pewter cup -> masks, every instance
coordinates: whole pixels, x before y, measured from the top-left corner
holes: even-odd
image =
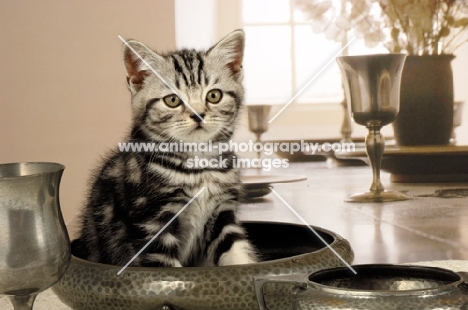
[[[347,56],[338,57],[337,61],[342,73],[348,107],[354,121],[358,124],[367,127],[368,131],[365,142],[366,150],[373,172],[373,181],[368,192],[357,194],[347,198],[347,202],[385,202],[406,200],[410,197],[395,191],[385,190],[380,180],[380,165],[385,146],[385,141],[380,131],[382,127],[393,122],[399,113],[399,99],[401,76],[406,57],[404,54],[377,54],[375,55]]]
[[[419,266],[382,264],[354,265],[353,268],[358,274],[353,274],[348,267],[340,267],[318,271],[308,275],[301,274],[281,276],[254,277],[254,284],[258,302],[261,310],[266,310],[272,296],[264,288],[268,284],[274,283],[278,286],[295,287],[292,293],[284,298],[290,297],[293,310],[313,310],[317,309],[330,310],[344,309],[369,310],[451,310],[468,309],[467,272],[453,272],[449,270],[440,268]]]
[[[38,163],[20,163],[0,164],[0,294],[8,295],[13,305],[15,310],[23,310],[32,309],[36,295],[56,283],[64,274],[69,264],[71,257],[69,239],[60,209],[59,198],[59,186],[64,166],[56,163],[36,162]]]
[[[271,108],[271,105],[247,105],[248,112],[249,130],[256,135],[256,142],[261,143],[261,138],[262,134],[268,130],[268,119]],[[260,150],[257,154],[257,158],[259,159],[261,158],[261,154]]]
[[[260,135],[264,133],[268,130],[268,119],[271,108],[271,105],[247,105],[248,110],[249,130],[257,135],[257,140],[260,140]]]

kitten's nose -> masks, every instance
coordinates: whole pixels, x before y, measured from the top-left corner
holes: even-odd
[[[191,117],[195,122],[199,123],[203,122],[205,115],[205,113],[199,113],[198,115],[194,113],[190,115],[190,119]]]

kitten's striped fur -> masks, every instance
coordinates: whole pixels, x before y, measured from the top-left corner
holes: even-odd
[[[200,169],[187,167],[187,159],[197,156],[205,159],[219,158],[218,151],[212,152],[173,152],[159,153],[113,152],[105,161],[96,175],[91,187],[82,220],[81,236],[72,243],[73,254],[91,261],[124,266],[192,197],[204,187],[206,188],[159,236],[132,264],[132,266],[207,266],[252,263],[256,261],[256,256],[243,228],[236,219],[236,210],[242,190],[239,171],[233,167],[233,152],[223,153],[221,159],[227,159],[227,167],[216,167]],[[156,71],[160,74],[206,122],[202,122],[185,104],[174,107],[169,107],[178,99],[171,96],[172,92],[128,47],[124,45],[124,60],[129,88],[132,95],[132,129],[127,142],[207,142],[227,142],[232,136],[244,94],[242,84],[242,61],[244,45],[244,34],[240,29],[230,34],[206,52],[183,50],[163,55],[158,54],[136,40],[127,43]],[[212,103],[217,98],[221,94],[220,102]]]

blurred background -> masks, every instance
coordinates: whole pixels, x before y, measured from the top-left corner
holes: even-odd
[[[341,48],[342,43],[328,40],[321,34],[315,34],[310,25],[288,0],[232,0],[228,1],[212,0],[141,0],[137,2],[102,0],[63,1],[1,0],[0,5],[1,53],[0,64],[0,162],[37,161],[54,161],[66,165],[61,187],[61,203],[66,223],[73,225],[84,199],[90,171],[98,164],[101,157],[125,138],[130,126],[130,95],[127,89],[121,54],[122,44],[118,37],[137,39],[162,52],[182,47],[207,48],[234,29],[243,28],[246,32],[245,74],[246,104],[274,104],[272,115],[308,82]],[[270,126],[265,139],[289,139],[338,138],[343,117],[341,77],[334,61],[317,78]],[[468,101],[468,44],[456,50],[452,67],[454,72],[455,100]],[[376,53],[384,51],[381,46],[367,47],[358,39],[349,46],[348,54]],[[468,143],[468,109],[464,109],[462,126],[457,128],[457,138],[460,143]],[[254,134],[250,133],[244,113],[236,139],[243,140],[254,139]],[[365,128],[353,126],[353,137],[364,137]],[[383,131],[385,135],[392,135],[391,125]]]

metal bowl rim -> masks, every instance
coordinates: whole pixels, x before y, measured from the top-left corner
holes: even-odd
[[[235,265],[223,266],[201,267],[179,267],[175,270],[185,270],[190,269],[190,270],[209,271],[224,269],[266,265],[275,263],[279,263],[292,258],[299,259],[305,256],[322,251],[327,250],[327,247],[324,243],[323,247],[313,252],[310,252],[288,257],[249,264]],[[119,266],[99,263],[86,260],[73,255],[72,256],[72,262],[89,267],[99,268],[103,270],[114,270],[119,271],[124,266]],[[347,241],[343,237],[336,233],[318,226],[310,225],[314,230],[330,235],[334,240],[329,245],[330,247],[334,247],[340,243]],[[158,271],[167,270],[174,270],[172,267],[127,267],[124,272]],[[241,221],[241,223],[256,224],[269,224],[290,225],[304,227],[308,227],[301,224],[283,222],[269,221]]]
[[[415,265],[380,264],[362,264],[360,265],[352,265],[353,269],[374,268],[385,268],[400,269],[415,270],[435,272],[441,272],[458,277],[458,280],[449,283],[438,287],[432,288],[409,290],[396,291],[388,290],[364,290],[344,288],[339,288],[321,284],[311,281],[310,278],[315,275],[322,273],[326,273],[349,269],[348,267],[339,267],[316,271],[306,277],[308,286],[316,290],[339,295],[375,296],[421,296],[439,294],[445,292],[458,290],[461,284],[465,283],[465,278],[457,272],[438,267]]]

